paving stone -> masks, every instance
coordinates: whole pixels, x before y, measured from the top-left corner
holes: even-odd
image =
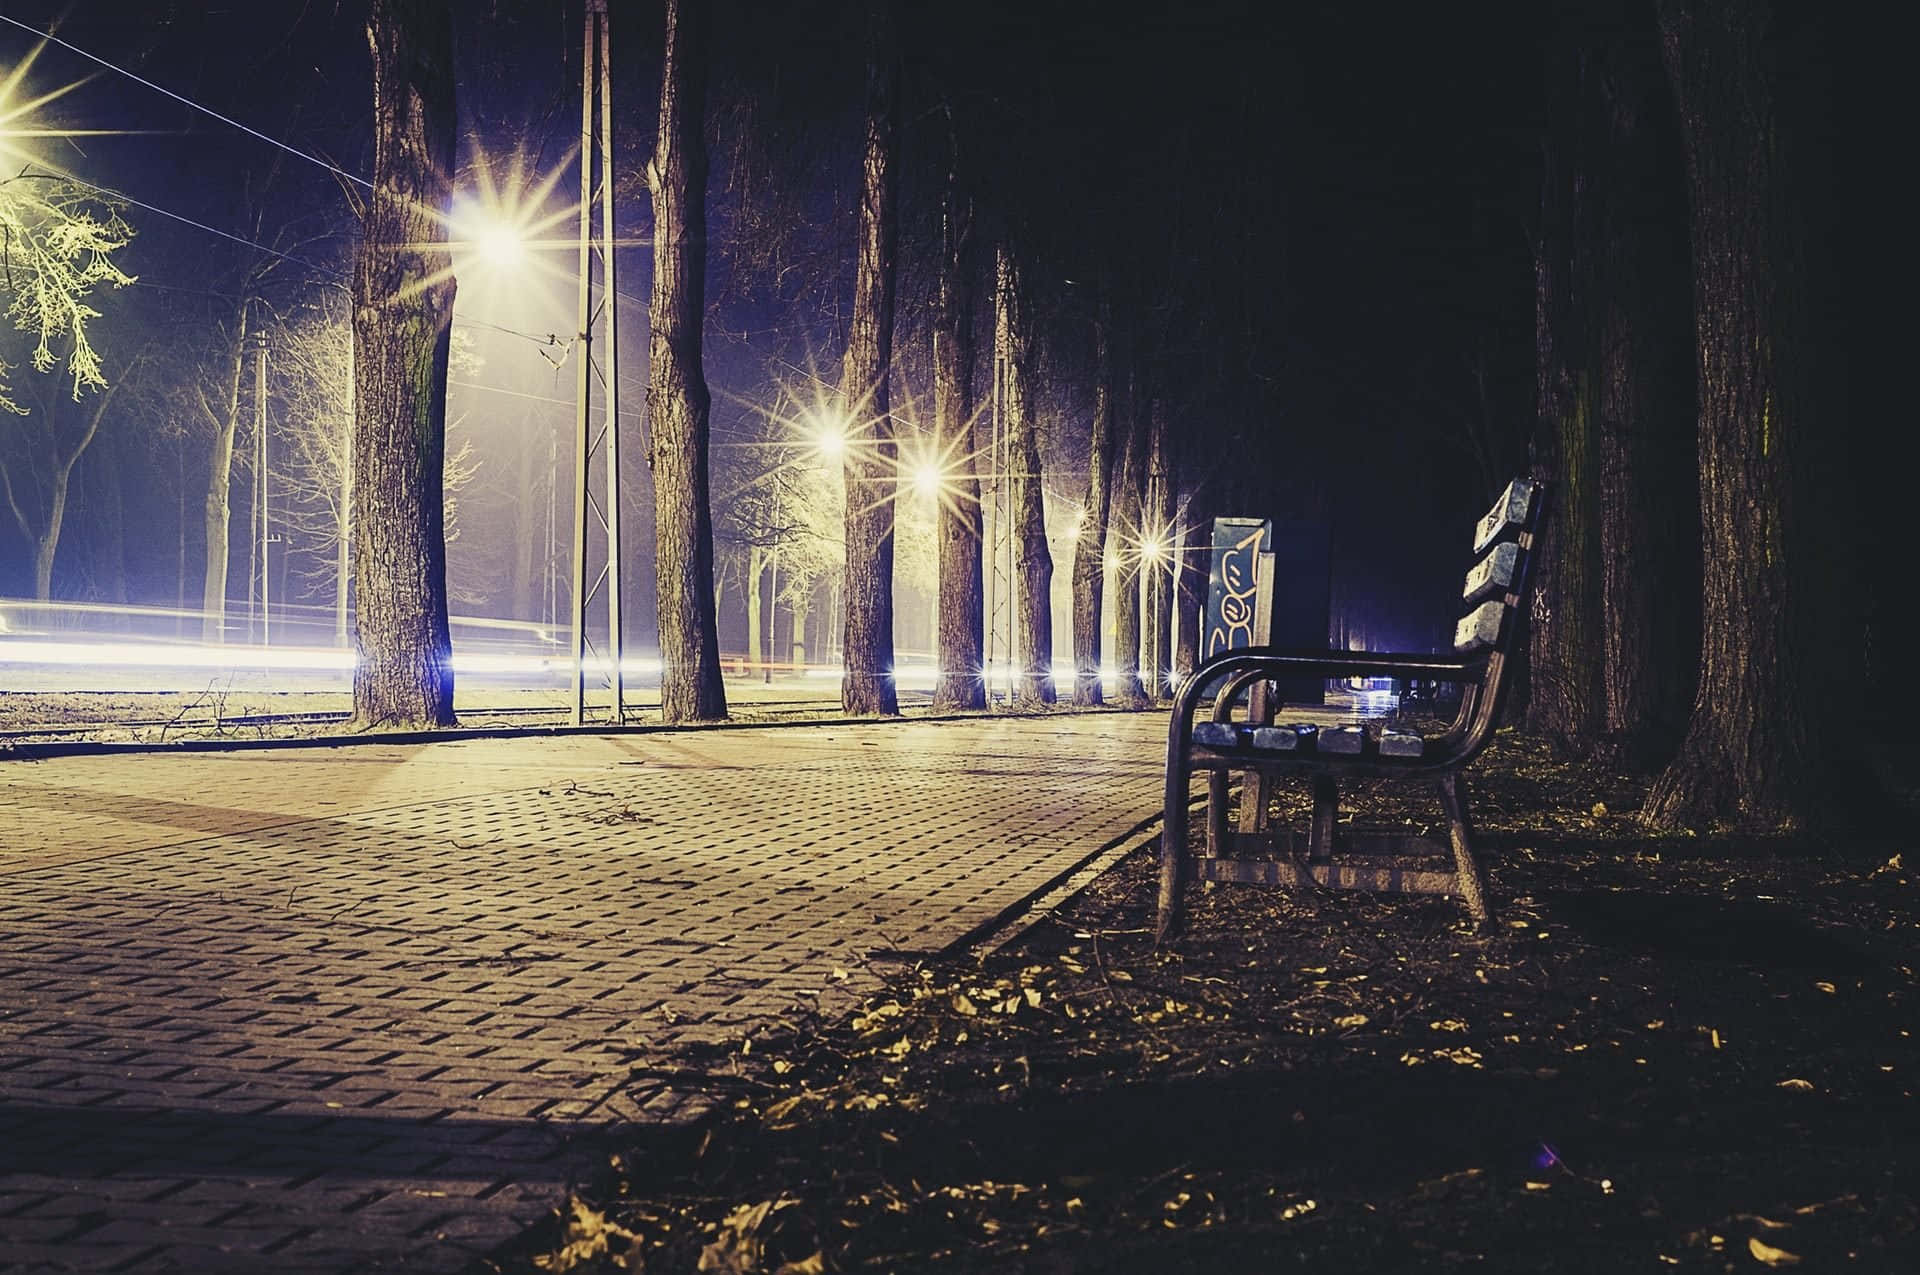
[[[733,1042],[800,1003],[840,1013],[877,986],[866,953],[946,946],[1122,835],[1157,806],[1164,719],[1145,714],[208,753],[77,757],[0,765],[0,1271],[456,1271],[558,1204],[567,1185],[603,1165],[615,1123],[692,1120],[712,1099],[666,1085],[628,1085],[629,1065],[698,1038]]]

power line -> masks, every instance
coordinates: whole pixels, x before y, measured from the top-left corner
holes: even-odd
[[[203,223],[189,217],[143,201],[114,188],[82,178],[57,166],[43,162],[41,166],[52,170],[45,174],[22,173],[24,177],[64,180],[85,187],[109,198],[114,199],[287,261],[343,282],[346,277],[329,268]]]
[[[292,146],[177,93],[58,37],[4,14],[0,14],[0,21],[61,47],[187,106],[293,155],[306,160],[362,187],[371,190],[370,182],[328,161]]]

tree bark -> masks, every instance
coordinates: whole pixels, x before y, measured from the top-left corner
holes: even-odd
[[[1123,707],[1140,708],[1147,704],[1146,692],[1139,673],[1142,630],[1142,579],[1143,491],[1147,439],[1139,402],[1135,350],[1126,347],[1126,374],[1115,384],[1121,388],[1117,424],[1123,438],[1111,517],[1114,560],[1115,698]]]
[[[656,150],[647,170],[654,208],[654,268],[651,313],[649,412],[654,429],[649,460],[655,487],[655,555],[663,721],[670,722],[714,720],[728,716],[718,652],[708,457],[710,398],[702,363],[706,237],[705,203],[708,172],[704,124],[711,13],[706,0],[669,0],[666,12],[666,40]]]
[[[1698,437],[1703,577],[1703,624],[1699,687],[1681,750],[1650,791],[1642,816],[1652,825],[1792,831],[1837,811],[1847,767],[1835,718],[1849,699],[1857,630],[1846,587],[1842,519],[1823,515],[1817,503],[1836,483],[1838,437],[1812,414],[1811,330],[1804,304],[1804,242],[1792,189],[1793,133],[1776,114],[1777,87],[1764,62],[1772,15],[1763,0],[1659,0],[1663,54],[1681,123],[1690,195],[1699,406]]]
[[[850,715],[896,715],[899,710],[893,674],[893,619],[894,501],[898,491],[897,452],[890,410],[890,380],[896,273],[897,224],[894,162],[898,73],[889,0],[870,0],[863,181],[858,221],[856,275],[848,344],[843,363],[841,401],[848,418],[843,462],[846,497],[844,586],[845,590],[843,708]]]
[[[1692,422],[1688,412],[1692,379],[1683,320],[1688,266],[1678,237],[1685,213],[1662,194],[1672,186],[1662,145],[1661,66],[1652,31],[1643,39],[1615,34],[1605,47],[1597,78],[1603,112],[1605,175],[1599,182],[1598,427],[1604,714],[1607,760],[1629,769],[1652,772],[1671,758],[1684,730],[1698,659],[1698,612],[1674,601],[1698,596],[1698,488]]]
[[[937,675],[932,703],[935,711],[979,710],[987,707],[983,654],[982,508],[974,455],[973,229],[971,204],[959,191],[957,146],[949,120],[950,157],[942,204],[942,252],[933,336],[934,420],[936,454],[943,471],[937,510]]]
[[[1540,222],[1533,241],[1536,312],[1536,423],[1533,442],[1533,469],[1553,484],[1555,503],[1535,562],[1526,725],[1577,752],[1597,742],[1603,720],[1600,509],[1596,436],[1598,380],[1594,372],[1592,234],[1593,145],[1588,120],[1591,91],[1585,48],[1578,33],[1558,36],[1548,58],[1549,104]]]
[[[1072,570],[1072,637],[1076,672],[1072,703],[1085,708],[1103,704],[1101,618],[1108,525],[1111,511],[1114,438],[1113,371],[1110,304],[1103,297],[1095,325],[1094,403],[1090,431],[1088,483],[1075,543]]]
[[[231,368],[223,380],[221,402],[217,409],[203,403],[215,428],[203,505],[205,563],[202,604],[203,642],[223,642],[230,549],[231,477],[239,408],[239,390],[244,352],[248,335],[249,303],[243,300],[236,308],[227,349],[223,350],[223,370]]]
[[[758,545],[749,545],[744,582],[744,598],[748,632],[747,645],[749,663],[748,674],[759,672],[754,666],[771,661],[770,638],[763,627],[763,608],[765,599],[766,551]]]
[[[1045,530],[1041,460],[1033,409],[1033,351],[1023,265],[1009,245],[1003,242],[997,247],[995,302],[997,364],[1005,369],[1002,406],[1012,498],[1015,557],[1016,642],[1020,658],[1015,699],[1026,708],[1056,703],[1052,674],[1051,584],[1053,567]]]
[[[354,722],[360,727],[452,725],[454,714],[447,607],[443,488],[446,388],[454,283],[446,243],[455,155],[455,126],[451,15],[447,0],[375,0],[367,27],[374,68],[374,180],[354,276],[355,433],[353,442],[355,639]]]
[[[1214,488],[1211,482],[1201,481],[1194,488],[1192,497],[1180,520],[1180,542],[1175,556],[1174,599],[1175,639],[1172,663],[1176,684],[1183,683],[1201,662],[1199,633],[1204,607],[1211,553],[1211,533],[1214,504]]]
[[[1144,641],[1145,685],[1150,698],[1161,699],[1170,693],[1168,678],[1172,629],[1173,512],[1174,500],[1168,419],[1163,401],[1155,397],[1150,405],[1145,531],[1149,552],[1142,569],[1146,574],[1146,612],[1142,622]]]

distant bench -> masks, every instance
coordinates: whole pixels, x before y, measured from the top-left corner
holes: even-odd
[[[1539,481],[1515,479],[1476,527],[1463,597],[1466,612],[1455,628],[1455,656],[1254,648],[1224,653],[1201,665],[1176,696],[1169,727],[1158,922],[1162,942],[1178,933],[1187,881],[1348,888],[1460,896],[1477,922],[1489,919],[1483,877],[1473,853],[1467,791],[1461,771],[1485,747],[1497,722],[1528,591],[1533,551],[1547,493]],[[1442,681],[1461,687],[1460,707],[1443,733],[1426,737],[1403,726],[1319,725],[1276,721],[1272,683],[1304,675],[1317,678],[1361,676]],[[1450,830],[1449,844],[1404,834],[1336,834],[1338,780],[1347,776],[1435,781]],[[1307,835],[1268,827],[1267,806],[1272,780],[1291,776],[1308,778],[1314,800]],[[1187,848],[1191,778],[1198,771],[1209,774],[1206,851],[1196,855]],[[1228,826],[1228,778],[1243,775],[1239,827]],[[1452,870],[1430,866],[1433,855],[1451,850]],[[1208,720],[1193,721],[1203,698],[1213,705]],[[1232,717],[1243,696],[1248,710],[1240,721]]]

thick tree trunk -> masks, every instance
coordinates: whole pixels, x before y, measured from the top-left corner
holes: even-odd
[[[841,401],[848,418],[844,465],[845,494],[845,590],[843,710],[852,715],[897,715],[897,692],[893,679],[893,618],[894,502],[898,489],[897,454],[890,408],[890,380],[896,271],[897,220],[893,158],[898,77],[889,0],[870,0],[865,136],[853,309],[842,374]]]
[[[1089,452],[1088,483],[1075,543],[1072,567],[1072,637],[1075,665],[1073,703],[1084,708],[1103,704],[1101,621],[1108,523],[1111,511],[1114,439],[1113,364],[1111,346],[1111,315],[1108,303],[1103,298],[1095,327],[1094,399]]]
[[[711,6],[702,0],[669,0],[666,13],[666,45],[656,150],[647,170],[654,208],[654,267],[651,315],[649,413],[653,428],[651,464],[655,489],[657,611],[662,663],[661,714],[666,722],[716,720],[728,715],[718,653],[708,461],[710,397],[702,364],[706,238],[705,204],[708,170],[704,125]]]
[[[1016,581],[1014,588],[1016,643],[1019,659],[1016,698],[1022,706],[1050,705],[1057,700],[1051,672],[1052,659],[1051,584],[1053,567],[1045,532],[1041,460],[1032,406],[1033,354],[1023,267],[1009,246],[1002,242],[996,253],[995,319],[996,363],[1005,368],[1002,407],[1012,499]]]
[[[446,0],[375,0],[367,29],[374,63],[374,181],[354,277],[355,436],[353,441],[355,638],[354,721],[359,727],[445,725],[455,721],[447,607],[443,493],[447,366],[455,287],[446,242],[455,154],[451,13]]]
[[[1117,424],[1123,438],[1112,506],[1112,542],[1115,561],[1114,576],[1115,651],[1113,656],[1116,701],[1125,707],[1140,708],[1148,702],[1140,674],[1142,626],[1142,578],[1143,492],[1146,458],[1147,432],[1140,408],[1133,354],[1129,349],[1127,376],[1116,384],[1126,387],[1119,397]]]
[[[1816,502],[1835,482],[1837,433],[1810,413],[1812,332],[1804,306],[1804,247],[1792,189],[1793,133],[1776,115],[1776,87],[1765,62],[1771,15],[1761,0],[1661,0],[1658,7],[1666,65],[1682,127],[1690,191],[1699,400],[1698,444],[1703,555],[1703,628],[1699,688],[1681,751],[1649,792],[1643,816],[1656,827],[1699,826],[1791,831],[1833,811],[1849,761],[1835,720],[1851,698],[1857,618],[1849,604],[1840,518],[1823,515]]]
[[[1560,38],[1549,60],[1550,101],[1540,224],[1533,244],[1536,292],[1536,424],[1533,442],[1533,469],[1554,484],[1555,505],[1536,560],[1530,634],[1527,726],[1579,751],[1591,746],[1600,734],[1603,708],[1599,473],[1596,439],[1598,384],[1593,365],[1591,218],[1593,151],[1587,120],[1591,86],[1577,36]]]
[[[223,354],[223,380],[220,404],[212,410],[214,428],[203,511],[205,563],[202,604],[203,642],[223,642],[230,549],[231,477],[239,408],[239,390],[245,346],[248,334],[249,306],[245,301],[236,307],[229,343]]]
[[[943,471],[937,510],[936,680],[932,703],[935,711],[978,710],[987,707],[983,654],[982,508],[974,457],[975,402],[972,385],[974,363],[972,218],[970,203],[959,193],[958,161],[950,157],[942,207],[942,255],[933,335],[934,421],[936,452]]]
[[[1604,724],[1608,760],[1634,770],[1651,771],[1669,760],[1684,731],[1698,660],[1698,612],[1675,601],[1699,595],[1698,486],[1684,311],[1688,268],[1679,234],[1685,213],[1663,194],[1673,187],[1661,138],[1666,117],[1657,44],[1650,30],[1644,39],[1616,35],[1608,42],[1598,78],[1606,131],[1604,177],[1598,183],[1599,217],[1598,441],[1603,637]]]

